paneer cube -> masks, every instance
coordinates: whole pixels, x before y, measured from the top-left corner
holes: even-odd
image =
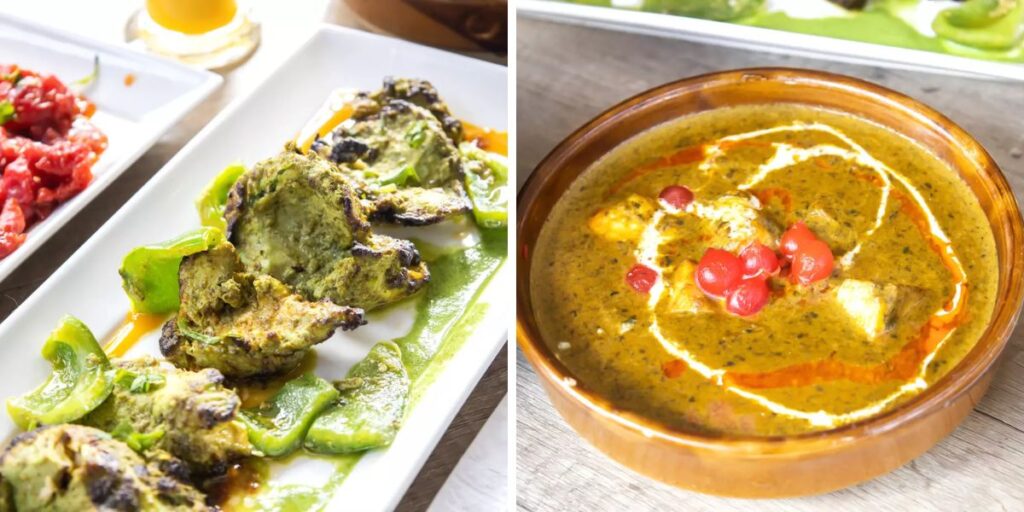
[[[852,279],[847,279],[834,289],[835,298],[849,317],[852,323],[862,330],[869,339],[874,339],[886,331],[891,315],[895,309],[899,293],[897,286],[891,284],[881,285],[867,281]]]
[[[818,207],[809,211],[803,220],[812,232],[820,239],[826,242],[834,252],[844,253],[852,249],[857,243],[858,234],[854,229],[842,224],[827,212]]]
[[[696,263],[686,260],[677,266],[669,281],[670,312],[677,313],[696,314],[704,311],[709,307],[708,300],[696,285],[695,275]]]
[[[601,237],[611,241],[633,241],[639,239],[656,209],[655,204],[651,200],[633,193],[623,201],[598,211],[588,220],[588,226],[592,232]]]
[[[693,212],[708,224],[710,235],[709,246],[737,252],[756,241],[770,247],[775,247],[779,230],[760,212],[760,204],[756,198],[730,195],[725,195],[708,202],[693,202]]]

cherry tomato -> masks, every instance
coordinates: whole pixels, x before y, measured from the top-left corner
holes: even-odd
[[[808,242],[817,240],[817,238],[802,221],[798,221],[787,229],[780,239],[780,250],[786,257],[792,257],[802,245]]]
[[[833,254],[827,244],[819,240],[813,240],[802,244],[794,255],[791,267],[790,280],[806,285],[825,279],[831,275],[834,264]]]
[[[684,186],[672,185],[663,189],[659,195],[659,199],[677,209],[683,209],[694,200],[694,194],[690,189]]]
[[[748,278],[757,277],[766,278],[778,272],[780,268],[778,258],[774,251],[768,247],[758,242],[754,242],[742,250],[739,256],[743,264],[744,274],[743,278]]]
[[[770,292],[765,280],[758,278],[751,278],[749,279],[744,279],[729,291],[726,303],[726,309],[730,312],[740,316],[749,316],[754,314],[761,310],[768,302],[770,297]]]
[[[657,281],[658,275],[656,271],[644,265],[637,263],[627,272],[626,277],[627,284],[639,293],[648,293]]]
[[[706,250],[698,264],[695,275],[696,284],[705,294],[715,297],[723,297],[730,288],[738,283],[742,279],[743,271],[743,265],[739,258],[731,253],[721,249],[711,248]]]

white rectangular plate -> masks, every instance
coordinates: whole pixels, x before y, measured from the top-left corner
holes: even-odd
[[[191,68],[160,58],[85,38],[0,14],[0,61],[42,73],[55,74],[66,84],[92,73],[94,57],[99,56],[100,77],[85,90],[84,95],[98,107],[92,121],[108,136],[109,146],[93,167],[94,179],[83,191],[55,209],[51,216],[29,228],[25,243],[13,253],[0,261],[0,281],[8,276],[62,226],[120,175],[161,136],[197,104],[208,96],[223,81],[219,75]],[[135,81],[130,87],[125,85],[124,76],[131,73]]]
[[[237,101],[207,126],[1,325],[0,333],[0,398],[23,393],[41,383],[50,370],[39,354],[40,346],[63,314],[72,314],[83,320],[101,340],[109,336],[123,320],[130,307],[116,272],[122,257],[134,246],[170,238],[199,225],[193,202],[208,182],[226,165],[238,161],[251,164],[277,153],[300,129],[334,88],[376,89],[387,75],[424,78],[433,82],[456,116],[482,126],[504,129],[506,125],[506,68],[397,40],[326,25],[247,97]],[[356,510],[386,510],[394,507],[486,368],[506,341],[508,313],[512,295],[510,265],[504,265],[482,294],[481,300],[491,304],[471,339],[456,353],[410,413],[392,446],[364,456],[335,495],[328,511],[341,507]],[[403,306],[386,312],[388,318],[370,317],[371,324],[318,345],[318,374],[327,378],[341,378],[350,366],[363,357],[375,341],[402,335],[410,322],[402,320]],[[273,470],[274,479],[310,484],[329,477],[316,462],[299,458]],[[156,353],[158,333],[150,333],[130,354]],[[0,414],[0,438],[8,438],[16,429],[6,414]]]
[[[939,73],[1024,81],[1024,64],[991,62],[925,51],[831,38],[687,17],[614,8],[588,6],[551,0],[520,0],[517,4],[518,11],[534,17],[628,32],[675,38],[760,52],[770,52],[853,63]]]

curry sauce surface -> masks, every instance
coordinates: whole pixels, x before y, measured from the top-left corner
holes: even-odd
[[[719,434],[782,435],[826,429],[895,407],[944,375],[969,352],[987,325],[994,306],[998,270],[994,240],[983,211],[971,191],[944,162],[898,133],[852,116],[795,105],[757,105],[714,110],[657,126],[620,145],[577,179],[555,207],[543,227],[532,258],[532,299],[543,338],[581,384],[617,405],[680,429]],[[668,185],[685,185],[703,202],[734,195],[752,203],[772,236],[801,219],[826,238],[838,261],[832,278],[820,286],[804,288],[773,283],[773,300],[754,317],[744,318],[727,313],[718,303],[705,304],[698,313],[675,311],[667,298],[649,305],[649,296],[629,288],[624,277],[637,260],[640,242],[636,239],[612,240],[593,231],[591,220],[603,208],[620,208],[634,200],[656,205],[659,192]],[[713,235],[716,225],[692,215],[666,216],[653,227],[660,234],[657,256],[666,289],[673,285],[673,270],[686,261],[697,261],[706,249],[724,243]],[[873,337],[851,319],[849,302],[839,301],[836,289],[847,279],[867,283],[890,294],[884,331]],[[893,181],[884,204],[880,181],[871,162],[827,154],[784,165],[743,190],[766,164],[779,156],[779,143],[796,151],[825,147],[853,151],[851,141],[876,161],[908,179],[910,187]],[[927,229],[923,209],[913,201],[916,191],[947,238],[963,270],[961,293],[953,286],[958,278]],[[935,316],[956,297],[962,302],[954,321],[931,342],[915,343],[940,318]],[[744,378],[802,366],[804,380],[794,385],[759,384]],[[665,347],[684,350],[723,378],[707,378]],[[770,132],[723,144],[723,138],[782,126],[798,126],[791,130]],[[828,378],[813,376],[825,366],[845,369]],[[858,247],[848,265],[837,264],[853,247]],[[922,367],[919,380],[907,373],[913,363]],[[816,124],[828,127],[833,132],[798,128]]]

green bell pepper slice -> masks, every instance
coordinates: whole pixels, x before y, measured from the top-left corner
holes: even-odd
[[[176,311],[179,306],[179,296],[178,273],[181,260],[186,256],[204,251],[225,241],[223,231],[210,227],[204,227],[165,242],[135,248],[124,257],[119,272],[122,278],[122,286],[132,303],[132,308],[136,313],[159,314]]]
[[[34,390],[24,395],[7,400],[7,410],[14,422],[22,429],[29,430],[37,426],[67,423],[81,418],[103,403],[110,394],[113,387],[113,377],[110,363],[102,349],[86,325],[73,316],[65,316],[43,345],[42,356],[52,364],[53,371],[44,383]]]
[[[210,182],[196,201],[196,206],[202,225],[219,229],[226,232],[226,223],[223,216],[229,193],[231,189],[246,169],[241,163],[234,163],[225,168]]]
[[[1019,43],[1024,35],[1024,0],[967,0],[964,4],[941,11],[933,21],[932,27],[936,34],[951,41],[967,46],[991,50],[1005,50]]]
[[[247,426],[249,439],[253,446],[267,456],[276,457],[289,454],[300,446],[310,426],[319,414],[337,400],[339,392],[331,383],[308,372],[297,378],[290,380],[271,398],[258,407],[242,410],[239,419]]]
[[[342,389],[339,402],[322,413],[312,424],[307,432],[304,444],[308,450],[319,453],[338,454],[353,453],[390,445],[401,425],[409,393],[409,377],[402,362],[400,349],[394,342],[384,341],[374,346],[366,357],[351,369],[346,379],[337,384]]]
[[[461,143],[460,150],[463,160],[464,184],[472,204],[474,217],[478,225],[485,228],[501,228],[507,226],[508,216],[508,172],[507,161],[500,155],[484,151],[471,143]]]

